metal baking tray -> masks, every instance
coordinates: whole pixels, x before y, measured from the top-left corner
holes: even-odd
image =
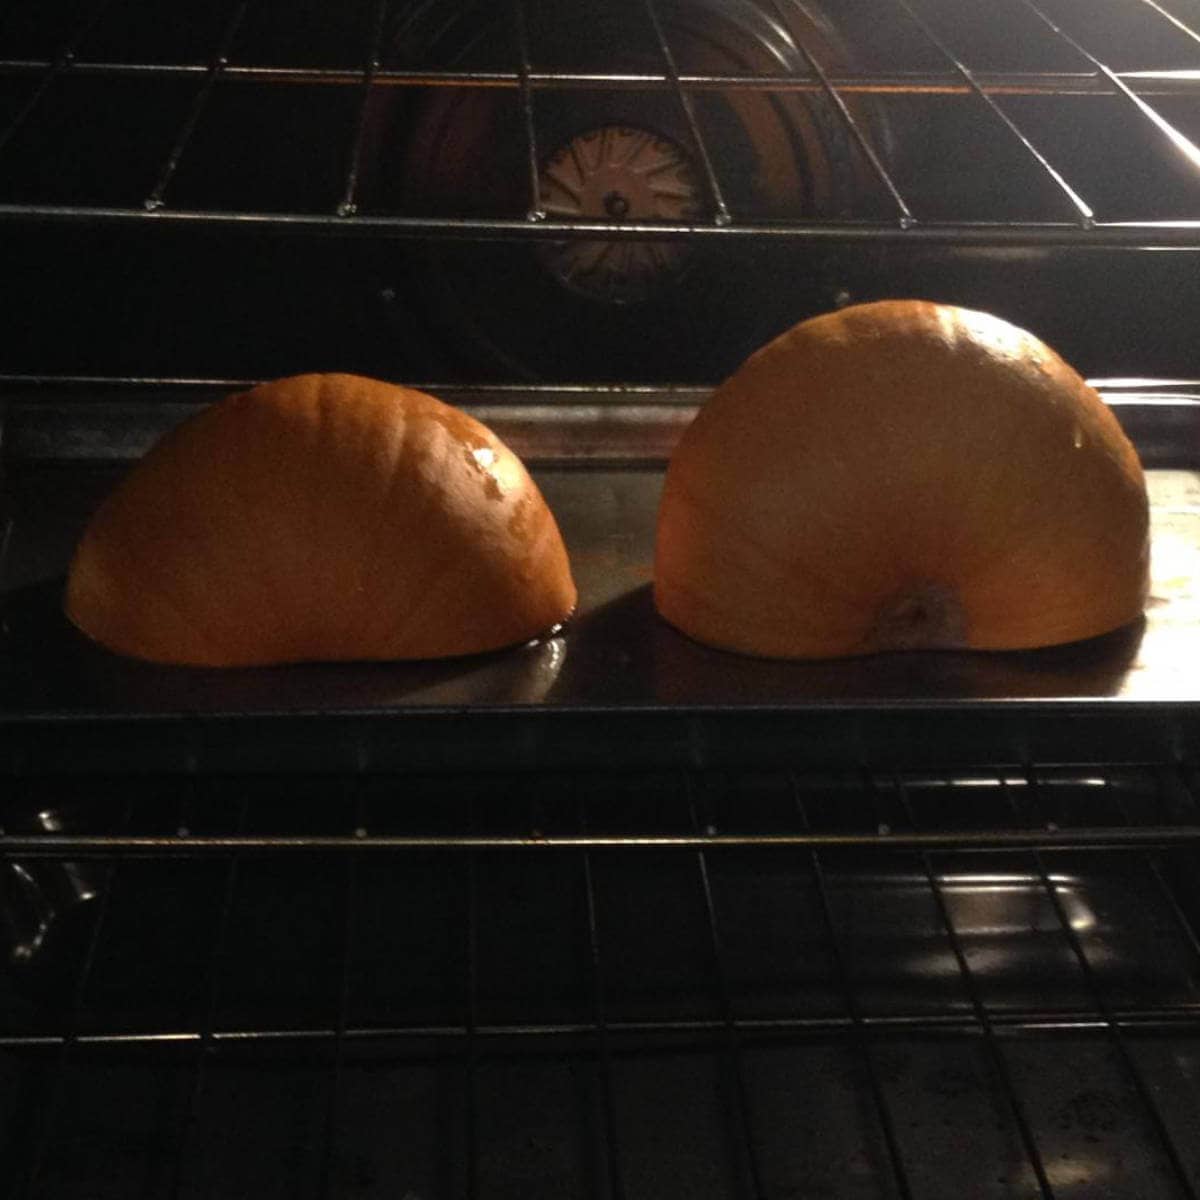
[[[86,641],[60,615],[62,577],[85,517],[126,467],[164,428],[196,408],[197,397],[178,390],[170,402],[156,392],[135,404],[127,387],[121,403],[95,394],[19,396],[10,404],[4,498],[6,518],[5,618],[0,656],[0,711],[11,717],[36,714],[245,713],[324,711],[454,710],[505,707],[550,709],[802,707],[1028,701],[1200,702],[1200,457],[1200,399],[1185,385],[1109,380],[1107,394],[1147,461],[1153,525],[1153,584],[1144,621],[1093,641],[1031,653],[909,652],[822,663],[764,662],[706,648],[681,635],[655,615],[651,589],[654,529],[665,460],[703,393],[654,389],[496,390],[448,396],[489,422],[525,456],[563,530],[580,591],[580,610],[561,635],[505,652],[433,663],[318,664],[247,670],[164,668],[119,658]]]

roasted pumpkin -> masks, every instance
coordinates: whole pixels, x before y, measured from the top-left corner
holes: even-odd
[[[818,659],[911,648],[1027,649],[1091,638],[1136,620],[1146,603],[1149,558],[1148,508],[1142,464],[1111,411],[1079,375],[1039,339],[992,315],[922,301],[886,301],[851,307],[803,322],[758,351],[717,390],[687,430],[669,464],[658,522],[654,589],[657,609],[675,627],[701,642],[753,656]]]
[[[423,393],[347,374],[311,375],[280,380],[218,402],[182,424],[153,448],[102,503],[86,527],[69,569],[65,602],[67,616],[91,638],[122,654],[160,662],[224,667],[312,660],[426,659],[492,650],[529,640],[566,619],[577,601],[566,552],[554,518],[520,460],[485,425]]]

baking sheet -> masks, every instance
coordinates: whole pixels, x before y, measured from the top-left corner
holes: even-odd
[[[496,654],[434,663],[321,664],[225,671],[159,667],[121,659],[86,641],[59,614],[62,580],[73,542],[90,510],[118,476],[119,467],[38,465],[11,474],[4,487],[9,526],[0,663],[0,714],[103,712],[122,714],[174,712],[229,713],[502,707],[774,707],[1038,700],[1200,701],[1200,470],[1148,471],[1153,527],[1153,588],[1144,621],[1096,640],[1042,651],[1009,653],[911,652],[826,663],[777,663],[748,659],[699,646],[656,617],[650,588],[654,526],[662,479],[660,467],[574,467],[533,471],[563,529],[581,593],[580,612],[559,637]]]

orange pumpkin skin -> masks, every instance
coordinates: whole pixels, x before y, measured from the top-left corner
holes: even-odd
[[[313,374],[280,380],[222,400],[181,425],[152,449],[103,502],[86,528],[69,569],[65,613],[85,634],[118,653],[164,663],[225,667],[317,660],[425,659],[494,650],[531,639],[566,619],[577,603],[567,555],[553,516],[519,459],[481,423],[423,393],[351,375]]]
[[[1148,589],[1149,523],[1144,475],[1136,452],[1107,406],[1074,370],[1033,335],[986,314],[920,301],[884,301],[847,308],[803,322],[758,351],[712,396],[683,437],[670,462],[660,509],[656,544],[655,597],[659,613],[683,632],[709,645],[764,657],[819,659],[906,648],[1028,649],[1089,638],[1128,624],[1142,613]]]

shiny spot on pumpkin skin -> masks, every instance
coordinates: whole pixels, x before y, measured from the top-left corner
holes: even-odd
[[[464,445],[463,450],[466,461],[480,477],[487,497],[492,500],[502,500],[504,492],[498,477],[497,454],[488,446],[473,448]]]

